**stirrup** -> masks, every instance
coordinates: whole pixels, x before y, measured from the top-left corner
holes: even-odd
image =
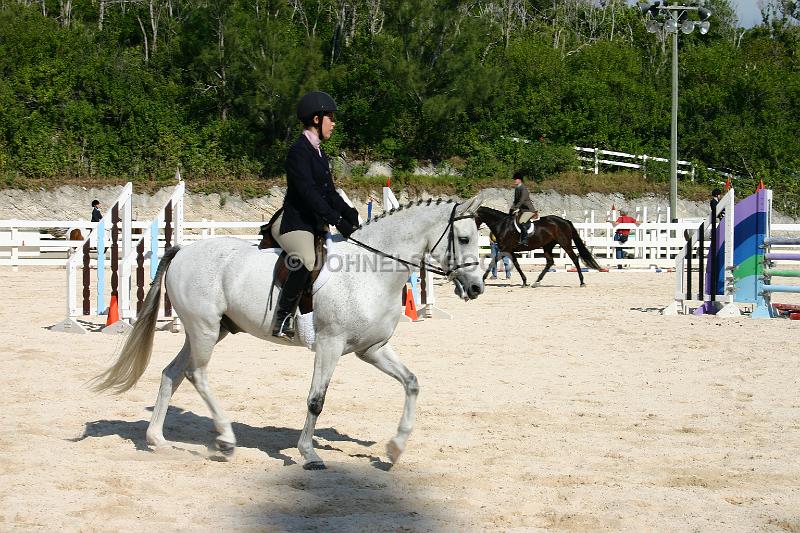
[[[276,324],[273,330],[272,335],[274,337],[290,339],[290,340],[294,339],[295,333],[294,322],[294,318],[293,314],[288,314],[282,321],[280,324]]]

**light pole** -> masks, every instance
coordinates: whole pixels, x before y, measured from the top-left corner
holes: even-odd
[[[711,16],[711,12],[697,3],[688,6],[680,5],[676,2],[668,5],[665,0],[663,6],[660,0],[654,2],[641,2],[639,6],[643,15],[650,15],[645,25],[648,32],[655,33],[663,30],[666,34],[672,34],[672,93],[671,116],[670,169],[670,209],[672,222],[677,222],[677,134],[678,112],[678,39],[679,31],[689,35],[697,26],[701,34],[707,34],[710,24],[707,19]],[[696,12],[699,21],[691,20],[689,16],[690,12]]]

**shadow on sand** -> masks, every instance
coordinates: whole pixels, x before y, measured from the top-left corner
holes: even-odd
[[[389,471],[391,465],[370,454],[368,448],[376,442],[354,438],[330,428],[318,428],[315,434],[329,443],[322,445],[315,440],[316,448],[341,452],[326,456],[327,471],[305,471],[281,450],[296,448],[300,429],[269,426],[259,428],[240,423],[232,423],[240,447],[258,449],[274,459],[282,460],[285,468],[267,468],[253,480],[259,490],[253,491],[252,484],[247,485],[251,505],[232,505],[226,500],[220,500],[218,509],[214,511],[223,522],[236,525],[234,529],[261,531],[368,531],[372,532],[421,531],[461,531],[470,529],[469,524],[457,525],[462,519],[451,510],[446,501],[458,495],[452,494],[445,498],[440,494],[430,492],[430,483],[425,480],[427,473],[396,469]],[[215,434],[212,419],[170,406],[167,418],[166,437],[175,443],[175,447],[198,445],[212,449]],[[148,421],[98,420],[86,423],[83,434],[68,441],[77,442],[90,438],[117,436],[131,442],[137,450],[149,451],[145,436]],[[337,442],[353,443],[365,447],[364,453],[347,453],[330,444]],[[218,453],[204,458],[214,461],[224,460]],[[349,458],[366,458],[370,462],[356,461]],[[198,456],[197,452],[183,448],[190,453]]]
[[[263,485],[281,496],[254,506],[229,510],[235,515],[230,517],[239,527],[261,531],[342,531],[348,532],[447,531],[462,531],[470,529],[467,524],[458,525],[459,519],[440,496],[429,492],[429,486],[415,473],[405,472],[401,469],[390,472],[379,471],[364,464],[331,462],[325,471],[305,471],[297,467],[270,470],[264,474]]]
[[[256,427],[233,421],[232,426],[237,439],[237,447],[257,449],[265,453],[271,458],[282,460],[284,465],[297,464],[292,458],[281,451],[296,447],[301,430],[274,426]],[[213,450],[215,431],[212,419],[170,405],[165,424],[165,437],[176,444],[204,445]],[[100,420],[86,423],[82,435],[68,440],[78,442],[90,437],[103,437],[115,435],[132,442],[137,450],[146,451],[151,450],[144,437],[149,421]],[[330,442],[350,442],[366,447],[374,445],[374,441],[360,440],[341,433],[332,428],[317,428],[314,435]],[[384,462],[378,457],[366,453],[351,455],[355,457],[364,457],[369,459],[373,467],[386,471],[391,464]],[[342,452],[330,444],[322,445],[315,440],[315,448]]]

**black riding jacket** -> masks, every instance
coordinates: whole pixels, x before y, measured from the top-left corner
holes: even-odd
[[[280,230],[280,234],[300,230],[320,234],[327,231],[327,226],[336,224],[345,210],[350,208],[335,190],[328,158],[323,151],[319,154],[304,134],[290,148],[286,160],[287,192],[283,203],[284,210]]]

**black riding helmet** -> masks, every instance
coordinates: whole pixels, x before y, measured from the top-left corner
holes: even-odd
[[[305,94],[298,103],[297,108],[297,115],[300,121],[306,126],[310,126],[313,122],[313,116],[320,116],[320,122],[319,127],[321,127],[322,114],[335,112],[337,109],[336,103],[330,95],[325,92],[317,91]]]

